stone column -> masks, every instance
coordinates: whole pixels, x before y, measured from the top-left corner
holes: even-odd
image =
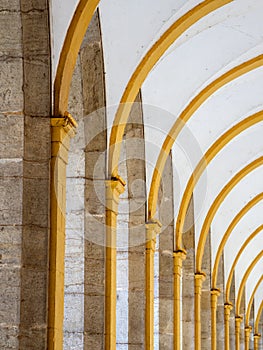
[[[195,258],[195,245],[194,206],[193,195],[192,197],[187,211],[184,230],[184,232],[182,237],[183,241],[183,248],[187,251],[187,255],[185,260],[183,264],[182,279],[182,346],[183,350],[194,350],[195,345],[193,340],[195,336],[195,325],[193,321],[194,313],[194,306],[195,302],[194,291],[195,282],[194,280]]]
[[[112,350],[116,349],[116,233],[117,221],[119,198],[120,194],[124,192],[125,182],[119,177],[117,177],[106,181],[106,256],[105,279],[106,277],[105,286],[105,350]]]
[[[61,350],[63,347],[63,329],[64,307],[64,269],[65,247],[65,221],[66,187],[66,167],[68,159],[68,153],[70,140],[75,134],[76,122],[69,114],[64,117],[51,119],[52,135],[51,181],[51,222],[50,245],[49,292],[48,334],[48,346],[49,350]]]
[[[156,236],[160,231],[161,226],[160,222],[156,220],[152,220],[146,224],[146,240],[147,238],[146,247],[146,297],[145,320],[145,350],[152,350],[154,347],[154,258],[156,243]]]
[[[182,265],[184,259],[185,261],[186,255],[186,251],[182,250],[181,250],[174,252],[174,350],[180,350],[181,348],[181,283]]]
[[[202,285],[205,280],[206,276],[205,273],[201,272],[202,273],[196,273],[195,276],[195,350],[201,350],[201,303]]]
[[[155,295],[155,335],[159,331],[159,350],[173,349],[174,339],[174,259],[173,255],[174,237],[174,221],[173,178],[173,172],[171,154],[166,162],[162,177],[158,195],[158,211],[160,220],[163,226],[162,232],[159,237],[159,249],[155,256],[155,264],[159,259],[159,266],[155,266],[155,291],[158,290],[158,295]],[[158,339],[154,339],[156,344]],[[160,311],[157,313],[158,306]],[[157,323],[159,326],[158,330]]]
[[[254,350],[259,350],[259,341],[261,337],[261,334],[256,333],[255,335],[254,333]]]
[[[252,327],[250,326],[246,326],[244,331],[245,335],[244,333],[245,339],[245,350],[249,350],[250,336],[251,330],[252,332]]]
[[[211,348],[212,350],[216,350],[217,346],[217,300],[220,294],[220,290],[218,289],[212,289],[211,292]]]
[[[129,266],[129,272],[128,276],[129,280],[128,305],[128,346],[129,350],[145,350],[145,336],[144,332],[145,320],[145,253],[146,231],[145,223],[147,198],[145,180],[145,158],[144,129],[142,112],[141,97],[140,92],[136,98],[135,102],[132,107],[126,127],[125,132],[126,157],[127,175],[127,182],[129,210],[129,248],[128,252]]]
[[[230,350],[230,327],[229,322],[231,310],[233,309],[233,304],[231,303],[225,303],[224,308],[224,318],[225,324],[224,322],[225,334],[225,350]]]
[[[236,344],[235,346],[236,350],[240,350],[240,329],[241,323],[243,318],[241,316],[237,315],[235,317],[235,334]]]

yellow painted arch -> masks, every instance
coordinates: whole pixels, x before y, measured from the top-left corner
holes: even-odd
[[[64,116],[67,110],[69,93],[73,72],[75,67],[78,54],[86,31],[99,2],[99,0],[80,0],[68,30],[60,56],[54,86],[54,116]]]
[[[162,175],[167,158],[174,143],[180,132],[184,128],[185,124],[192,116],[196,111],[213,93],[228,83],[252,70],[257,68],[263,65],[263,55],[260,55],[239,65],[233,68],[221,76],[211,83],[196,96],[184,110],[180,115],[171,129],[164,142],[157,161],[156,166],[154,170],[149,194],[148,205],[148,213],[150,219],[155,215],[156,211],[158,195],[158,191]]]
[[[221,150],[235,137],[248,128],[263,120],[263,111],[260,111],[243,120],[234,126],[226,132],[212,145],[201,159],[194,170],[188,182],[185,190],[183,196],[179,210],[176,225],[176,250],[182,249],[182,234],[186,215],[187,211],[193,192],[194,188],[204,171],[208,165]]]
[[[225,294],[226,296],[225,298],[227,303],[229,303],[230,294],[230,290],[233,276],[236,265],[242,253],[246,247],[253,238],[260,233],[263,233],[262,231],[263,229],[263,225],[260,225],[247,239],[244,243],[236,256],[231,268],[226,285],[226,290]]]
[[[258,158],[249,164],[237,173],[226,185],[221,191],[216,198],[211,206],[203,224],[198,244],[196,256],[196,271],[201,273],[202,265],[202,261],[204,250],[205,244],[211,223],[218,209],[224,200],[231,191],[244,177],[257,168],[263,165],[263,156]]]
[[[258,334],[259,323],[260,319],[263,309],[263,300],[260,305],[258,313],[256,318],[255,327],[255,334]]]
[[[213,268],[212,277],[212,288],[216,288],[217,283],[218,265],[219,267],[220,258],[223,252],[225,245],[226,244],[228,239],[236,226],[249,210],[252,208],[263,199],[263,193],[261,193],[256,196],[244,206],[240,212],[236,215],[228,227],[222,239],[218,248]],[[254,237],[253,233],[250,237],[252,240]],[[231,271],[229,275],[230,277],[231,275]],[[226,295],[228,295],[227,293],[226,291]],[[227,292],[227,287],[226,290]]]
[[[246,313],[246,325],[248,328],[249,324],[251,309],[252,305],[255,294],[263,280],[263,274],[260,279],[258,281],[251,295],[248,305]]]
[[[120,154],[122,138],[132,105],[143,83],[151,70],[170,46],[188,29],[199,20],[215,10],[233,1],[234,0],[205,0],[196,6],[176,21],[160,38],[150,49],[137,67],[129,81],[122,97],[116,114],[111,132],[110,140],[109,161],[109,175],[114,177],[118,175],[118,163]]]
[[[239,315],[240,311],[240,309],[241,301],[245,285],[250,274],[253,269],[259,261],[263,256],[263,249],[254,259],[251,264],[250,264],[243,277],[238,291],[238,294],[236,302],[236,314]]]

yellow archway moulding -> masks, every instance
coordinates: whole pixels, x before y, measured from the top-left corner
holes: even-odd
[[[199,20],[215,10],[233,1],[234,0],[205,0],[196,6],[180,18],[173,24],[168,29],[151,48],[140,62],[129,81],[122,96],[114,121],[111,132],[110,140],[109,159],[109,165],[108,167],[110,176],[114,177],[118,175],[118,164],[120,153],[122,140],[125,128],[132,105],[143,83],[151,70],[171,45],[188,29]]]
[[[249,210],[252,208],[263,199],[263,193],[261,193],[256,196],[243,207],[241,211],[237,214],[228,227],[226,231],[221,240],[220,244],[218,248],[212,272],[212,289],[216,289],[218,272],[218,268],[219,264],[223,251],[228,239],[236,226]],[[228,281],[230,281],[229,290],[226,286],[226,296],[229,295],[228,291],[230,290],[231,282],[236,262],[238,258],[242,252],[242,248],[245,248],[248,243],[260,232],[260,227],[263,229],[262,225],[256,230],[252,233],[242,246],[237,256],[234,261],[229,274]],[[230,302],[228,298],[226,298],[226,302]],[[225,285],[228,286],[228,284]]]
[[[205,244],[210,227],[213,219],[218,209],[224,200],[234,187],[246,176],[254,170],[263,165],[263,155],[249,164],[240,171],[229,181],[216,198],[211,206],[203,224],[198,244],[196,258],[196,271],[200,273],[202,272],[202,259],[203,257]]]
[[[249,300],[249,301],[246,313],[246,326],[249,326],[250,317],[251,309],[253,301],[255,294],[263,280],[263,274],[258,281],[253,291]]]
[[[241,302],[244,290],[247,280],[253,269],[257,264],[263,256],[263,251],[261,251],[254,259],[250,265],[248,267],[245,273],[244,274],[239,287],[237,296],[236,305],[235,311],[236,311],[235,323],[235,328],[236,346],[236,350],[240,350],[240,324],[242,320],[243,316],[240,316],[240,310]],[[247,349],[247,345],[246,343],[246,347]]]
[[[260,305],[256,319],[255,326],[255,333],[258,334],[259,323],[260,321],[261,316],[263,309],[263,300]]]
[[[187,121],[191,118],[198,108],[215,92],[228,83],[252,70],[257,68],[263,65],[263,55],[260,55],[235,67],[228,71],[211,83],[196,96],[189,104],[180,115],[171,129],[163,144],[153,174],[148,201],[148,214],[149,218],[155,217],[158,195],[158,191],[162,175],[167,158],[174,143],[177,137]],[[180,239],[177,245],[177,249],[181,249]]]
[[[83,39],[93,15],[99,3],[99,0],[80,0],[70,25],[64,42],[59,61],[54,86],[54,116],[64,116],[67,110],[69,93],[73,72],[75,67],[77,58]]]
[[[222,135],[209,149],[201,159],[192,174],[188,182],[182,198],[177,219],[176,228],[176,250],[181,249],[182,243],[182,234],[186,215],[187,209],[191,199],[195,186],[206,168],[213,159],[222,149],[228,143],[236,136],[248,128],[259,122],[263,121],[263,111],[261,111],[243,120],[239,123],[234,126]],[[197,268],[197,272],[202,271]]]
[[[242,253],[246,247],[258,234],[263,233],[263,225],[260,225],[247,239],[242,246],[237,255],[231,267],[231,269],[227,280],[225,293],[225,297],[226,303],[230,303],[230,291],[232,280],[234,274],[234,270],[240,257]]]
[[[263,256],[263,251],[261,251],[254,259],[251,264],[250,264],[243,277],[241,283],[239,287],[236,303],[236,314],[239,315],[240,311],[240,307],[243,293],[245,285],[249,276],[253,269]]]

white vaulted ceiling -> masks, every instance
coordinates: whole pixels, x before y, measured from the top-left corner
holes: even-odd
[[[236,77],[214,90],[204,98],[194,110],[171,149],[173,161],[174,175],[175,221],[187,183],[194,169],[204,154],[221,136],[238,123],[263,109],[263,50],[263,2],[258,0],[234,0],[229,1],[197,21],[182,33],[168,48],[141,82],[145,138],[145,152],[147,193],[149,194],[154,169],[164,142],[172,127],[181,114],[202,91],[223,75],[244,63],[258,57],[258,65],[250,69],[241,71]],[[107,115],[108,137],[119,104],[127,86],[133,82],[131,78],[142,60],[165,32],[185,14],[199,4],[217,2],[213,1],[134,0],[101,0],[99,6],[104,56],[106,95],[107,107],[113,106]],[[196,242],[197,248],[201,230],[207,214],[217,196],[233,177],[250,163],[263,155],[263,119],[261,115],[261,121],[249,127],[231,140],[217,153],[196,185],[194,191]],[[217,210],[211,224],[212,266],[221,241],[229,225],[243,207],[263,190],[263,168],[259,166],[248,174],[233,188]],[[234,229],[225,246],[224,253],[226,280],[235,257],[244,242],[262,222],[262,200],[257,205],[249,210]],[[77,5],[77,0],[66,2],[52,0],[51,6],[57,19],[53,24],[53,79],[55,73],[66,32]],[[263,247],[263,236],[259,233],[246,247],[236,266],[235,275],[237,290],[246,269]],[[252,271],[248,279],[249,286],[246,290],[247,302],[262,272],[263,267],[262,258]],[[255,295],[257,309],[262,299],[262,284]]]

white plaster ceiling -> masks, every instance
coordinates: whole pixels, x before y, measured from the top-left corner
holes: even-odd
[[[258,55],[263,53],[263,2],[258,0],[235,0],[198,21],[176,40],[151,71],[142,87],[143,109],[145,128],[146,168],[148,193],[154,167],[164,140],[173,124],[183,110],[200,91],[217,78],[234,67]],[[104,56],[107,107],[114,105],[107,116],[107,126],[111,126],[119,102],[132,75],[142,59],[152,46],[169,27],[175,21],[201,1],[147,0],[124,1],[120,0],[102,0],[99,5]],[[175,218],[187,182],[191,173],[202,155],[224,132],[241,120],[262,109],[263,75],[263,68],[257,68],[226,85],[211,96],[195,113],[179,136],[172,150],[174,175]],[[261,122],[242,133],[232,141],[215,157],[198,183],[194,192],[194,200],[196,219],[196,247],[199,237],[201,228],[210,206],[220,191],[236,173],[263,153],[263,128]],[[212,259],[214,259],[221,237],[234,217],[253,197],[262,192],[262,166],[244,178],[231,192],[221,205],[212,223]],[[74,0],[64,2],[60,0],[52,0],[52,32],[53,80],[67,30],[78,2]],[[260,223],[261,215],[256,208],[249,212],[236,229],[240,241],[229,240],[226,249],[226,275],[232,262],[230,257],[231,247],[236,243],[236,252],[247,233]],[[250,252],[238,265],[236,271],[236,284],[240,283],[246,266],[256,256],[252,248]],[[258,273],[256,267],[250,278],[256,279]],[[206,189],[206,196],[200,194],[203,185]]]

